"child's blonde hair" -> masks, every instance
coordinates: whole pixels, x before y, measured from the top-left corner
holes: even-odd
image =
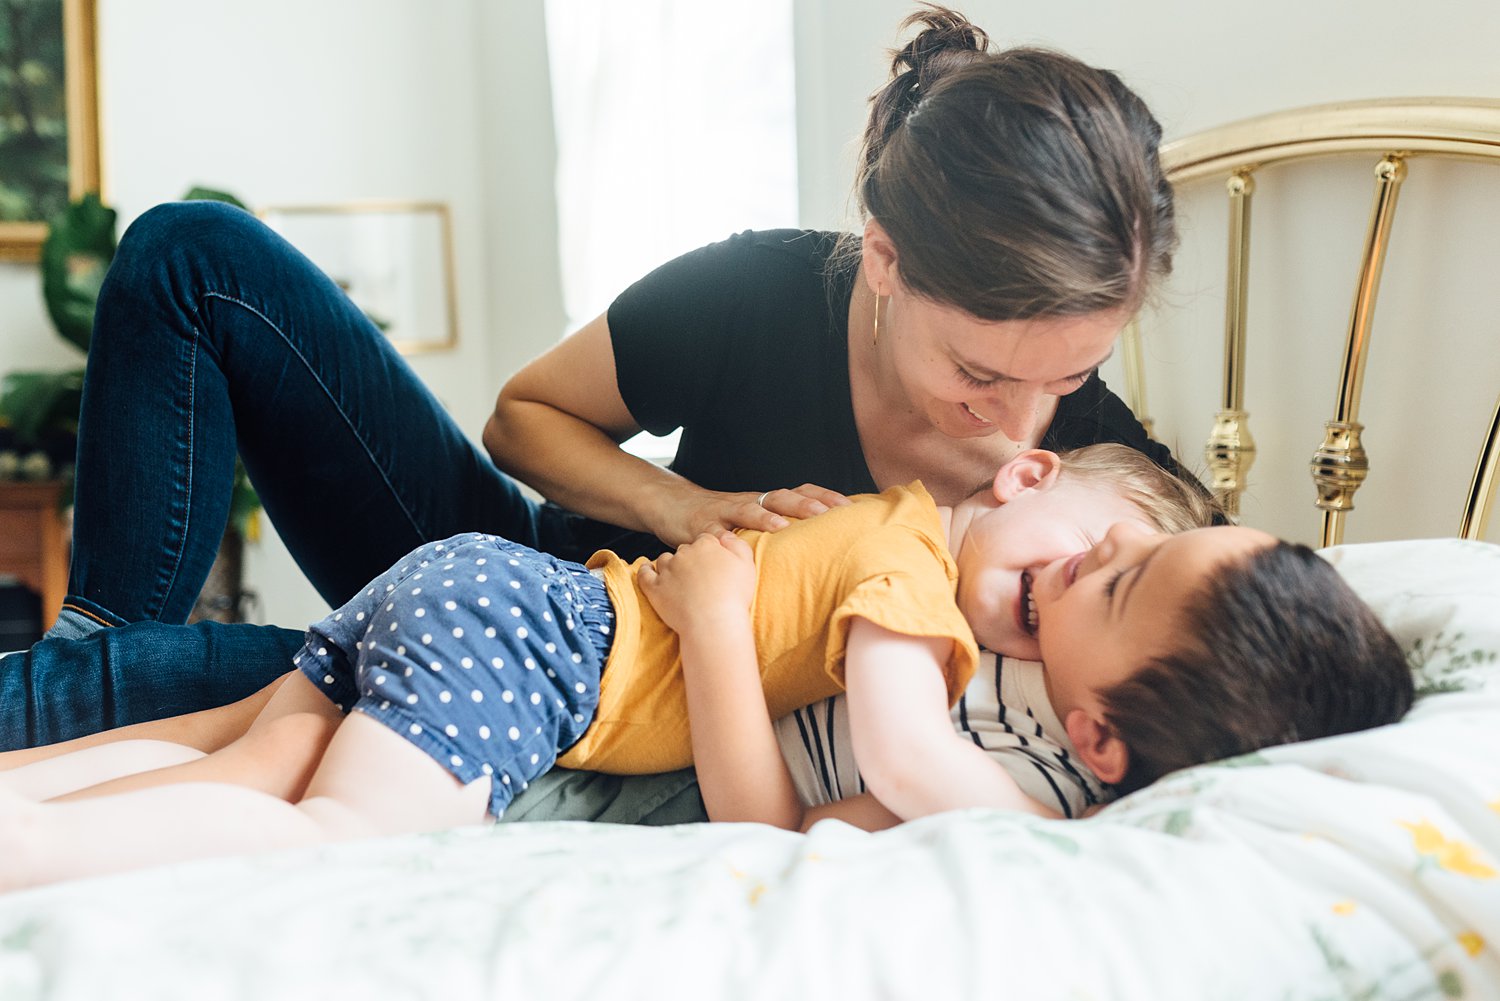
[[[1169,472],[1143,453],[1122,444],[1100,443],[1061,453],[1062,474],[1122,497],[1140,509],[1158,530],[1167,533],[1176,533],[1224,522],[1225,518],[1220,506],[1201,486]]]

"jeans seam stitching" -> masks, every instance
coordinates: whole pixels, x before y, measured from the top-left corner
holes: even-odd
[[[194,304],[194,322],[190,327],[192,335],[188,377],[188,406],[186,463],[187,467],[186,488],[188,496],[183,511],[183,527],[172,555],[171,571],[154,609],[147,609],[150,619],[159,619],[170,598],[182,567],[187,541],[191,533],[195,430],[192,415],[196,410],[196,365],[202,334],[197,321],[197,308]]]
[[[391,481],[382,465],[377,461],[357,428],[349,418],[342,404],[321,377],[315,368],[298,349],[294,341],[273,321],[258,309],[237,297],[217,291],[206,291],[200,299],[215,298],[241,307],[264,322],[283,342],[287,349],[303,366],[305,370],[330,402],[376,471],[417,536],[421,538],[424,534],[417,520]]]

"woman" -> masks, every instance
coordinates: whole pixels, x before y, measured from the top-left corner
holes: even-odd
[[[906,22],[920,31],[894,58],[892,80],[874,96],[857,185],[865,225],[861,237],[785,231],[740,235],[668,263],[623,293],[606,313],[523,369],[502,390],[483,437],[489,457],[474,448],[380,335],[322,273],[248,215],[214,204],[164,206],[142,216],[125,236],[100,298],[80,429],[72,590],[55,635],[91,634],[90,643],[0,660],[3,733],[10,746],[33,745],[225,703],[249,695],[284,671],[301,633],[257,627],[162,628],[185,619],[213,558],[227,514],[232,463],[237,447],[283,540],[322,596],[335,606],[417,544],[470,529],[494,532],[567,558],[607,545],[626,555],[662,550],[714,528],[775,528],[859,493],[921,478],[939,503],[954,503],[1018,450],[1117,440],[1172,463],[1093,373],[1154,280],[1168,270],[1175,239],[1171,195],[1157,159],[1160,126],[1118,77],[1055,53],[1026,49],[989,53],[986,35],[953,11],[927,7]],[[682,443],[670,472],[623,453],[617,444],[641,428],[661,432],[682,426]],[[534,505],[509,472],[561,505]],[[253,698],[224,712],[239,721],[260,707]]]

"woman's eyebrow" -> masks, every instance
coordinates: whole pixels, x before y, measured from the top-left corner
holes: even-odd
[[[972,376],[987,381],[1024,381],[970,361],[955,353],[951,356],[955,362]],[[1069,381],[1083,378],[1092,374],[1114,355],[1114,346],[1095,364],[1078,372],[1055,381]]]

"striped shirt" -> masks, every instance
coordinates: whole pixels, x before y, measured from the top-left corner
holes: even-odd
[[[1071,818],[1080,816],[1084,809],[1107,798],[1105,787],[1082,762],[1048,701],[1041,663],[1001,657],[982,650],[978,670],[951,712],[957,732],[988,752],[1030,798]],[[845,697],[835,696],[798,710],[775,722],[777,736],[800,799],[806,805],[818,805],[867,791],[854,761]]]

